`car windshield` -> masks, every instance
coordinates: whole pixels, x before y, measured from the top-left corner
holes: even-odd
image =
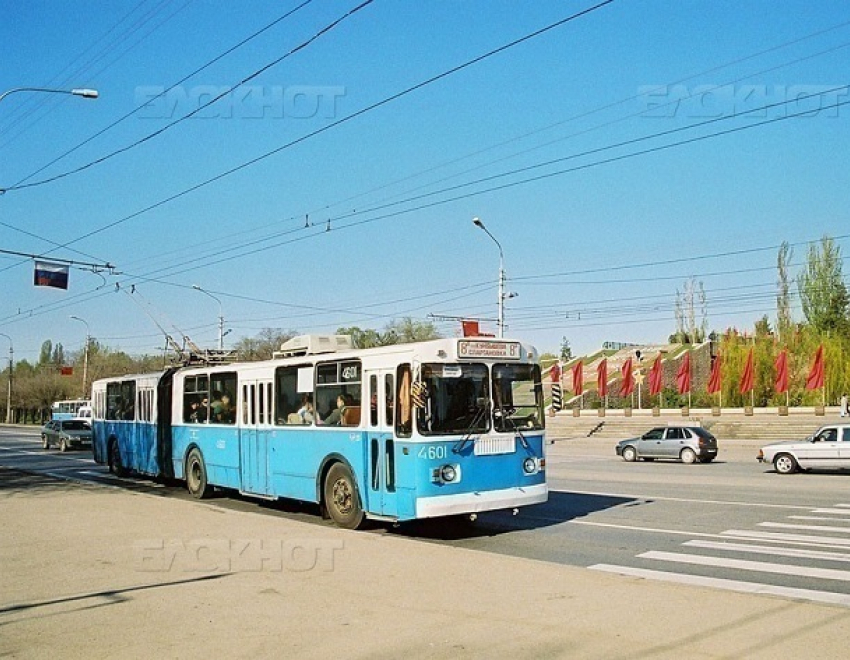
[[[84,421],[72,420],[68,421],[62,422],[62,429],[72,431],[88,431],[90,427]]]

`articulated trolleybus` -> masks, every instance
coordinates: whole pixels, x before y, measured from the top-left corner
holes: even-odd
[[[93,384],[94,459],[118,475],[128,472],[184,480],[192,495],[203,499],[215,486],[266,499],[285,498],[317,503],[340,527],[358,528],[366,518],[395,522],[504,509],[513,509],[546,501],[544,413],[540,370],[534,348],[516,341],[478,338],[447,339],[358,350],[352,349],[350,337],[309,335],[287,341],[273,359],[259,362],[175,367],[160,373],[99,380]]]

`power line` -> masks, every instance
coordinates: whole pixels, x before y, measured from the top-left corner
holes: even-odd
[[[303,49],[334,28],[346,19],[372,3],[375,0],[363,0],[362,3],[324,27],[308,39],[277,58],[256,70],[237,83],[229,87],[195,109],[155,131],[133,142],[96,159],[84,165],[38,181],[12,186],[2,190],[3,193],[41,186],[81,172],[103,163],[120,154],[125,153],[149,141],[195,115],[269,69]]]
[[[11,188],[14,188],[28,180],[110,130],[138,112],[148,104],[164,96],[174,89],[272,28],[312,2],[314,0],[305,0],[298,5],[288,11],[215,57],[171,85],[166,89],[133,109],[70,149],[64,152],[46,164],[15,183]]]
[[[435,82],[480,62],[495,55],[543,34],[612,3],[615,0],[604,0],[603,2],[571,15],[459,65],[348,115],[323,127],[212,177],[126,216],[66,243],[63,248],[119,225],[180,198],[268,158],[273,155],[362,115],[394,101]],[[40,185],[49,181],[45,180],[6,189],[10,191]],[[374,0],[368,0],[348,14],[371,3]]]

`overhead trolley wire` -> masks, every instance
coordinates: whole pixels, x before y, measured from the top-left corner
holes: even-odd
[[[15,183],[10,189],[15,188],[102,135],[143,109],[151,102],[164,96],[174,89],[242,47],[311,3],[314,0],[305,0],[298,5],[256,31],[186,75],[158,94],[148,99],[81,142]]]

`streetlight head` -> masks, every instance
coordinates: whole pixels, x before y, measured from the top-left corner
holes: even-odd
[[[75,320],[82,320],[81,318],[75,315],[70,315],[69,318]]]
[[[483,222],[478,217],[474,217],[472,221],[473,221],[473,224],[483,229],[484,227]]]
[[[196,290],[201,290],[201,287],[199,285],[194,284],[193,283],[192,288]]]
[[[77,89],[72,89],[71,94],[85,98],[95,99],[99,97],[99,94],[97,90],[84,88],[79,88]]]

